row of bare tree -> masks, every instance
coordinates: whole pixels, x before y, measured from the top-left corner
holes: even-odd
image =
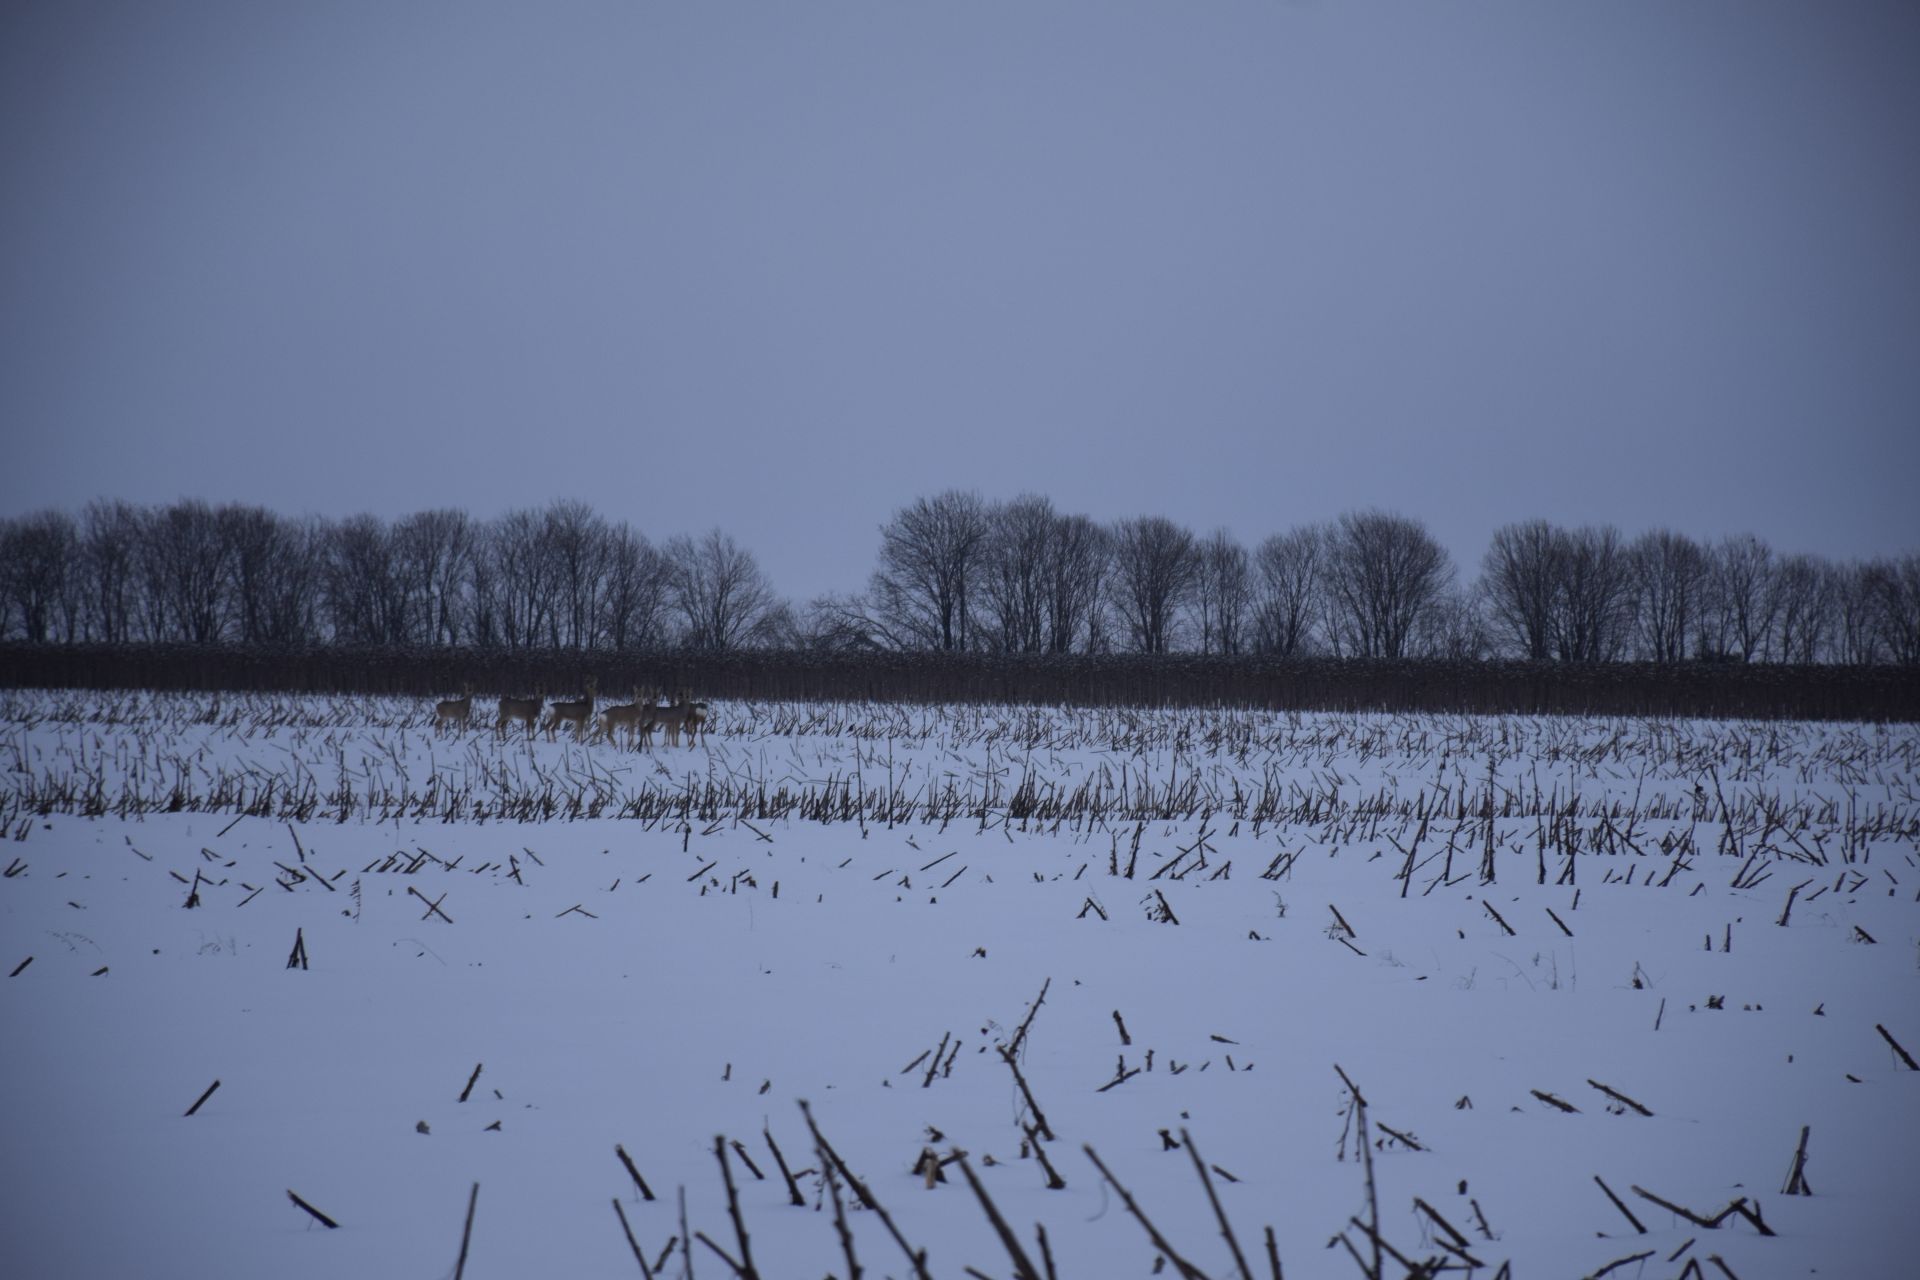
[[[226,642],[273,647],[447,645],[552,649],[649,648],[675,644],[714,649],[778,641],[786,630],[785,611],[751,555],[720,530],[654,545],[644,535],[570,500],[481,522],[457,510],[425,511],[389,523],[365,514],[341,521],[287,519],[259,507],[188,500],[156,509],[108,500],[91,504],[77,519],[56,510],[0,522],[0,634],[38,642]]]
[[[1100,526],[1084,516],[1058,513],[1046,497],[1030,495],[995,505],[972,493],[951,491],[904,506],[883,528],[879,564],[864,595],[815,601],[807,614],[816,634],[887,647],[1016,652],[1267,653],[1288,656],[1323,650],[1341,656],[1402,658],[1428,643],[1447,610],[1452,571],[1446,552],[1413,520],[1378,512],[1345,515],[1335,522],[1270,537],[1251,553],[1224,530],[1202,537],[1164,517],[1146,516]]]
[[[796,610],[779,597],[751,554],[720,530],[659,543],[572,500],[480,521],[447,509],[396,519],[290,520],[258,507],[183,501],[161,508],[97,501],[76,517],[55,510],[0,522],[0,637],[39,642],[159,642],[601,650],[782,648],[1051,654],[1122,653],[1476,659],[1495,656],[1574,663],[1695,659],[1803,663],[1920,663],[1920,554],[1845,564],[1775,552],[1750,534],[1706,545],[1665,529],[1628,539],[1613,527],[1559,528],[1541,519],[1499,528],[1472,583],[1461,584],[1448,554],[1415,519],[1371,510],[1273,535],[1249,549],[1223,530],[1204,536],[1158,515],[1101,524],[1030,494],[1003,503],[952,490],[906,504],[881,527],[878,561],[864,593],[824,596]]]
[[[1497,649],[1528,659],[1592,662],[1631,658],[1668,663],[1693,658],[1801,664],[1819,663],[1920,662],[1920,555],[1840,565],[1811,555],[1780,556],[1753,535],[1736,535],[1706,546],[1668,530],[1653,530],[1629,542],[1612,526],[1561,529],[1537,520],[1501,527],[1486,555],[1477,589]]]
[[[1920,554],[1844,565],[1805,555],[1779,556],[1751,534],[1704,545],[1670,530],[1653,530],[1630,541],[1612,526],[1563,529],[1539,519],[1498,529],[1473,583],[1461,585],[1447,553],[1417,520],[1372,510],[1270,536],[1250,551],[1224,530],[1202,536],[1159,516],[1102,525],[1057,511],[1041,496],[994,505],[971,493],[949,492],[904,506],[883,528],[880,562],[865,595],[815,602],[808,614],[815,634],[886,647],[1017,652],[1190,651],[1201,654],[1474,659],[1501,656],[1568,662],[1720,660],[1798,663],[1920,662]]]

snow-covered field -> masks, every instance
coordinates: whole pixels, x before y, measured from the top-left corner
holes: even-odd
[[[0,693],[0,1238],[5,1277],[451,1276],[463,1265],[465,1277],[685,1275],[793,1277],[1021,1275],[1270,1277],[1269,1234],[1287,1277],[1398,1275],[1427,1262],[1523,1277],[1903,1276],[1920,1253],[1920,1069],[1920,910],[1920,734],[1910,727],[720,703],[709,743],[673,751],[431,732],[431,703],[396,700]],[[1785,1193],[1805,1131],[1804,1195]]]

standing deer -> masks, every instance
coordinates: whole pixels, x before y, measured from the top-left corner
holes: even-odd
[[[456,700],[444,700],[436,703],[434,715],[434,727],[436,732],[445,727],[466,728],[470,721],[473,693],[471,684],[465,684],[463,688],[463,696]]]
[[[708,704],[704,702],[689,702],[686,723],[690,750],[698,737],[708,729]]]
[[[611,743],[615,740],[615,729],[623,727],[627,730],[630,744],[640,734],[640,723],[652,709],[650,705],[642,701],[637,685],[632,691],[632,704],[605,708],[600,715],[600,727],[602,736]]]
[[[544,704],[542,698],[521,699],[504,696],[499,700],[499,711],[495,734],[503,736],[510,721],[521,721],[527,726],[529,740],[533,737],[537,720]]]
[[[649,737],[654,726],[664,727],[667,745],[677,747],[682,727],[689,728],[689,749],[693,746],[692,735],[705,720],[706,708],[704,703],[694,703],[690,701],[686,691],[682,689],[678,702],[672,705],[652,707],[642,732]]]
[[[586,683],[586,695],[583,700],[575,702],[555,702],[550,706],[544,723],[550,742],[555,740],[555,732],[561,723],[570,722],[575,725],[579,740],[584,742],[588,735],[592,717],[596,687],[596,679],[590,676]]]

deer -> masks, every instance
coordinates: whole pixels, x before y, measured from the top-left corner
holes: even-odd
[[[696,738],[708,729],[708,704],[704,702],[687,702],[688,712],[686,721],[689,749],[695,744]]]
[[[436,732],[443,727],[467,727],[470,721],[473,693],[471,684],[465,684],[463,688],[463,696],[455,700],[444,700],[436,703],[434,714],[434,727]]]
[[[628,732],[630,742],[639,736],[641,722],[653,708],[641,699],[639,689],[636,685],[632,691],[632,702],[628,705],[607,707],[600,713],[600,729],[603,737],[610,742],[615,740],[615,730],[623,726]]]
[[[693,745],[693,735],[705,721],[706,711],[705,703],[691,703],[686,690],[682,690],[678,702],[668,706],[656,706],[649,708],[650,713],[641,731],[650,742],[651,730],[657,725],[665,728],[667,746],[677,746],[683,725],[689,729],[689,750]]]
[[[556,702],[550,705],[544,723],[550,742],[555,740],[555,731],[562,722],[572,722],[575,726],[579,740],[586,741],[592,719],[596,686],[595,678],[589,677],[586,683],[586,695],[583,700],[575,702]]]
[[[543,706],[543,699],[539,697],[523,699],[504,696],[499,699],[499,710],[495,734],[503,736],[510,721],[519,720],[527,726],[529,740],[533,737],[536,724]]]
[[[656,705],[659,698],[665,695],[657,686],[643,699],[636,699],[633,733],[638,745],[649,751],[652,751],[652,736],[655,728],[671,719],[675,708]]]

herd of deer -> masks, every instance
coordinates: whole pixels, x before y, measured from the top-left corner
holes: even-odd
[[[635,686],[631,704],[603,707],[595,720],[596,681],[588,679],[584,700],[547,703],[541,698],[517,698],[504,696],[499,699],[495,733],[503,736],[511,722],[524,722],[531,740],[538,727],[545,730],[551,742],[561,725],[572,724],[580,741],[589,741],[596,731],[608,741],[615,741],[617,731],[625,730],[629,744],[651,748],[654,729],[663,729],[668,746],[677,746],[684,730],[690,750],[707,723],[707,703],[692,701],[685,690],[669,705],[655,705],[663,690],[644,700]],[[434,715],[435,730],[468,728],[474,699],[471,686],[466,687],[462,698],[437,702]]]

